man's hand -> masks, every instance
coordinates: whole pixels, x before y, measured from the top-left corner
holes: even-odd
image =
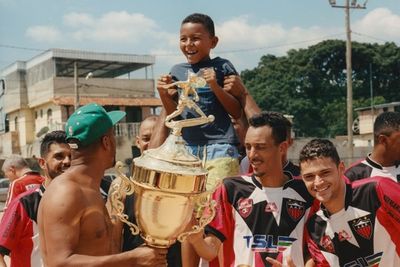
[[[167,265],[167,261],[166,257],[167,253],[167,249],[155,248],[148,247],[144,245],[134,249],[129,253],[131,253],[135,263],[133,266],[138,267],[166,267]]]
[[[244,85],[242,81],[239,76],[235,75],[229,75],[231,76],[226,76],[224,79],[224,91],[227,92],[235,97],[240,103],[245,113],[247,119],[251,117],[256,114],[260,113],[261,111],[257,104],[253,98],[249,93],[247,89]]]
[[[223,89],[227,92],[234,96],[238,99],[242,99],[247,93],[247,90],[242,81],[238,75],[230,75],[224,77],[224,85]]]

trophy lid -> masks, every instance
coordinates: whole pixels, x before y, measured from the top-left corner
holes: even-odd
[[[146,150],[140,157],[134,159],[134,163],[135,167],[140,167],[157,171],[187,175],[206,175],[208,171],[203,168],[201,160],[187,151],[184,144],[185,144],[181,136],[171,134],[161,146],[155,149]]]

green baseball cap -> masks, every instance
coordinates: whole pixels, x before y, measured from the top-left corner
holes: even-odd
[[[79,140],[78,145],[88,146],[98,140],[111,128],[127,114],[123,111],[115,111],[107,112],[102,106],[95,103],[91,103],[77,109],[73,114],[69,117],[65,126],[65,130],[67,137],[67,142],[74,140]]]

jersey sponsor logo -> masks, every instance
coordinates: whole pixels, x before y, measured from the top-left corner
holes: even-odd
[[[344,230],[343,230],[339,232],[338,235],[339,241],[351,240],[349,239],[351,239],[351,235]]]
[[[331,253],[334,254],[335,252],[334,246],[332,240],[328,235],[325,235],[321,238],[320,243],[320,244],[326,251]]]
[[[240,198],[237,203],[238,210],[240,214],[243,218],[247,218],[250,214],[253,208],[253,200],[248,198]]]
[[[296,200],[288,199],[286,206],[289,216],[295,221],[297,221],[304,215],[305,211],[305,206],[304,202]]]
[[[343,265],[345,267],[361,267],[365,266],[374,267],[378,267],[382,257],[383,253],[384,252],[380,252],[364,257],[357,258],[356,260],[349,262]]]
[[[266,212],[277,212],[278,210],[278,208],[275,202],[269,202],[266,204],[265,211]]]
[[[350,221],[350,223],[353,228],[356,232],[356,233],[366,239],[370,239],[372,235],[372,225],[371,221],[368,217],[364,216],[365,217],[358,218],[354,220]]]
[[[277,241],[275,244],[274,240],[274,236],[272,235],[256,235],[252,236],[251,235],[247,236],[242,237],[245,239],[247,248],[251,248],[254,251],[272,253],[277,253],[285,251],[285,250],[293,244],[297,239],[292,237],[284,236],[279,236],[277,237]]]

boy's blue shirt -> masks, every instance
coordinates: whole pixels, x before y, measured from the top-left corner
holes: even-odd
[[[214,121],[210,123],[198,126],[184,128],[182,131],[182,135],[185,141],[190,145],[202,145],[222,143],[233,144],[237,144],[238,140],[230,118],[228,114],[211,89],[207,84],[206,87],[198,88],[196,90],[199,96],[200,100],[196,103],[207,116],[211,114],[215,117]],[[216,75],[218,84],[223,88],[224,77],[228,75],[238,75],[238,74],[231,62],[225,59],[218,57],[216,58],[200,62],[196,64],[183,63],[173,66],[170,73],[175,81],[183,81],[187,80],[189,70],[194,73],[198,72],[203,68],[214,68]],[[191,109],[187,109],[182,113],[181,117],[185,119],[196,117],[198,117],[197,113]]]

